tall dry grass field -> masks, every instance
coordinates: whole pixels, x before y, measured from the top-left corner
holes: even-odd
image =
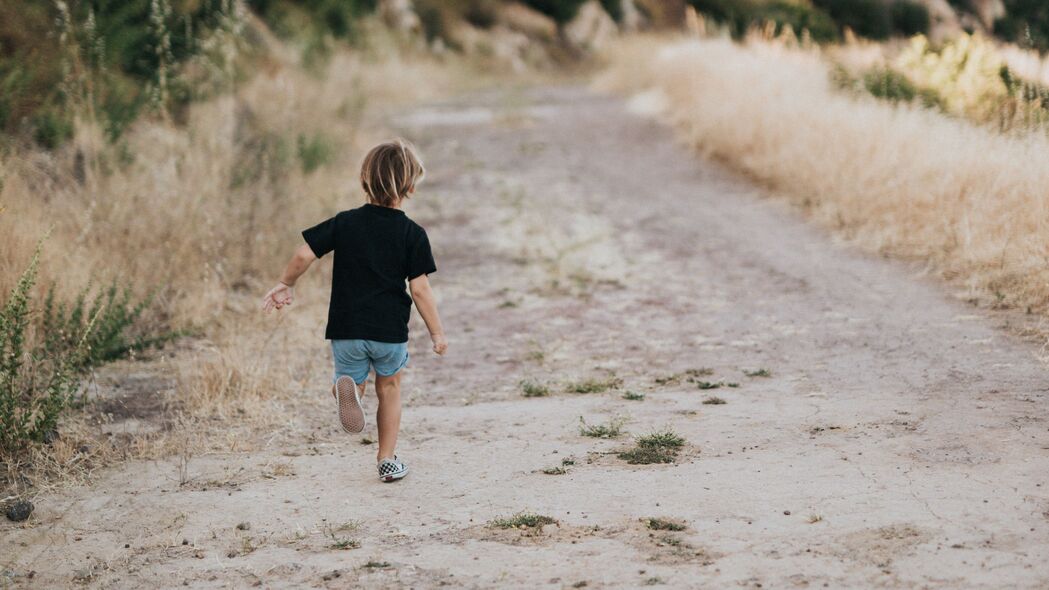
[[[765,183],[807,208],[816,219],[872,251],[924,263],[965,290],[969,297],[1049,314],[1049,159],[1049,140],[1044,134],[1005,135],[914,106],[891,104],[839,92],[830,83],[829,66],[817,49],[793,49],[780,44],[752,41],[743,46],[724,40],[639,38],[623,43],[609,53],[607,70],[597,83],[601,88],[637,94],[634,104],[658,114],[694,147]]]
[[[377,122],[382,111],[410,102],[446,94],[479,83],[471,64],[452,58],[439,60],[376,29],[367,50],[336,50],[323,70],[301,68],[291,50],[274,44],[249,78],[223,81],[228,88],[210,99],[192,103],[178,121],[159,115],[141,119],[116,142],[107,141],[101,124],[86,110],[78,117],[74,139],[54,152],[19,147],[0,154],[0,291],[10,293],[44,235],[38,295],[53,284],[59,300],[70,301],[87,286],[104,286],[114,280],[141,296],[158,293],[144,321],[168,328],[193,330],[197,337],[156,370],[175,384],[163,401],[162,430],[139,435],[120,448],[102,436],[97,414],[74,412],[61,422],[58,442],[33,446],[28,457],[0,457],[0,485],[19,494],[22,482],[80,480],[92,467],[120,458],[246,448],[253,432],[275,432],[289,423],[288,399],[317,384],[317,396],[324,396],[325,356],[308,353],[319,350],[316,321],[259,319],[259,302],[300,240],[298,230],[363,201],[358,179],[359,159],[369,146],[389,135]],[[300,300],[325,302],[321,279],[304,280]]]

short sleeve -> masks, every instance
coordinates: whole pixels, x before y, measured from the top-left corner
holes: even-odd
[[[408,275],[409,280],[416,278],[422,275],[430,274],[436,272],[436,266],[433,258],[429,241],[425,231],[420,229],[418,236],[409,248]]]
[[[322,257],[333,250],[335,246],[335,216],[303,231],[302,236],[313,252],[318,258]]]

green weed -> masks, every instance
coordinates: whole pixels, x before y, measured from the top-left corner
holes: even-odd
[[[636,438],[634,448],[618,453],[618,457],[630,464],[648,464],[669,463],[673,462],[680,450],[684,445],[686,440],[669,429]]]
[[[716,396],[710,396],[703,400],[703,405],[722,405],[728,403],[723,399]]]
[[[611,439],[619,437],[622,433],[622,426],[626,423],[626,419],[621,417],[614,418],[605,424],[590,424],[586,423],[582,416],[580,419],[580,434],[587,437]]]
[[[745,376],[753,378],[768,378],[772,376],[771,371],[765,368],[761,368],[754,370],[744,370],[743,372]]]
[[[544,384],[526,380],[519,383],[524,397],[542,397],[550,395],[550,390],[548,386]]]
[[[646,396],[644,393],[639,393],[632,391],[628,391],[623,394],[622,398],[631,401],[643,401]]]
[[[642,521],[649,530],[659,530],[672,531],[676,532],[685,530],[687,527],[683,524],[679,522],[667,519],[655,517],[651,517],[647,518],[643,518]]]
[[[589,378],[585,380],[569,383],[566,387],[566,392],[583,394],[596,393],[602,393],[611,389],[615,389],[622,386],[623,380],[613,375],[604,379]]]
[[[547,516],[524,512],[521,512],[509,517],[496,519],[490,522],[489,526],[494,528],[509,529],[542,529],[543,525],[558,524],[557,520]]]

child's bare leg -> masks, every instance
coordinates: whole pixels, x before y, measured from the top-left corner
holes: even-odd
[[[376,416],[379,444],[377,459],[393,458],[398,435],[401,416],[400,385],[400,372],[392,376],[387,377],[376,375],[375,388],[378,401],[378,407]]]

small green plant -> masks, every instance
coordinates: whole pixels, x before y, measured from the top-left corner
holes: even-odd
[[[640,393],[632,391],[628,391],[623,394],[622,398],[631,401],[643,401],[646,396],[644,393]]]
[[[636,438],[634,448],[618,453],[618,457],[630,464],[645,464],[668,463],[673,462],[680,450],[685,444],[685,439],[668,429],[663,431],[656,432]]]
[[[357,527],[356,523],[347,523],[336,529],[327,523],[325,526],[325,532],[331,538],[332,542],[329,547],[336,550],[350,550],[359,548],[361,545],[358,540],[347,537],[342,537],[335,532],[348,529],[354,531]]]
[[[567,473],[567,469],[562,466],[555,466],[557,467],[546,468],[542,470],[542,473],[549,475],[562,475]]]
[[[683,541],[675,537],[668,535],[664,535],[659,538],[659,542],[662,544],[674,547],[682,546]]]
[[[626,419],[621,417],[614,418],[604,424],[590,424],[586,423],[582,416],[580,419],[580,434],[587,437],[611,439],[619,437],[622,433],[622,426],[626,423]]]
[[[370,560],[361,566],[361,567],[365,569],[385,569],[391,567],[391,563],[384,561],[380,561]]]
[[[713,369],[707,368],[693,368],[680,373],[676,373],[666,376],[658,377],[654,380],[656,384],[662,386],[675,384],[684,380],[688,382],[695,382],[701,377],[710,376],[714,374]]]
[[[721,388],[724,385],[720,382],[698,381],[696,384],[698,389],[703,390],[709,390]]]
[[[772,372],[765,368],[762,368],[754,370],[743,370],[745,376],[753,378],[768,378],[772,376]]]
[[[705,399],[701,402],[705,405],[722,405],[728,403],[723,399],[716,396],[710,396]]]
[[[129,288],[119,289],[115,280],[107,288],[90,298],[88,289],[83,290],[70,305],[55,302],[54,285],[49,289],[44,301],[40,317],[40,326],[45,350],[50,356],[67,354],[83,342],[84,347],[83,354],[77,357],[79,364],[76,369],[88,368],[106,363],[151,346],[158,345],[182,335],[178,332],[165,330],[157,334],[149,334],[141,321],[142,314],[152,302],[152,296],[134,302]]]
[[[563,466],[570,466],[575,465],[575,460],[571,458],[566,458],[561,460],[563,461],[561,462]]]
[[[558,521],[552,517],[525,512],[521,512],[509,517],[496,519],[490,522],[489,526],[494,528],[509,529],[537,529],[541,530],[543,526],[553,524],[558,524]]]
[[[98,313],[89,319],[78,338],[65,347],[49,349],[45,342],[28,342],[28,334],[31,324],[31,291],[35,283],[42,241],[26,269],[0,311],[0,450],[10,452],[21,450],[31,441],[41,441],[45,434],[54,430],[60,416],[73,401],[77,387],[77,369],[86,363],[87,349],[86,341],[91,335]]]
[[[591,378],[579,381],[569,383],[566,387],[566,392],[583,394],[596,393],[602,393],[611,389],[615,389],[622,386],[623,380],[613,375],[603,379]]]
[[[544,384],[526,380],[520,382],[520,387],[524,397],[541,397],[548,396],[550,393],[549,387]]]
[[[651,530],[661,530],[678,532],[679,531],[683,531],[687,528],[686,525],[676,521],[663,518],[653,517],[641,519],[647,528]]]

